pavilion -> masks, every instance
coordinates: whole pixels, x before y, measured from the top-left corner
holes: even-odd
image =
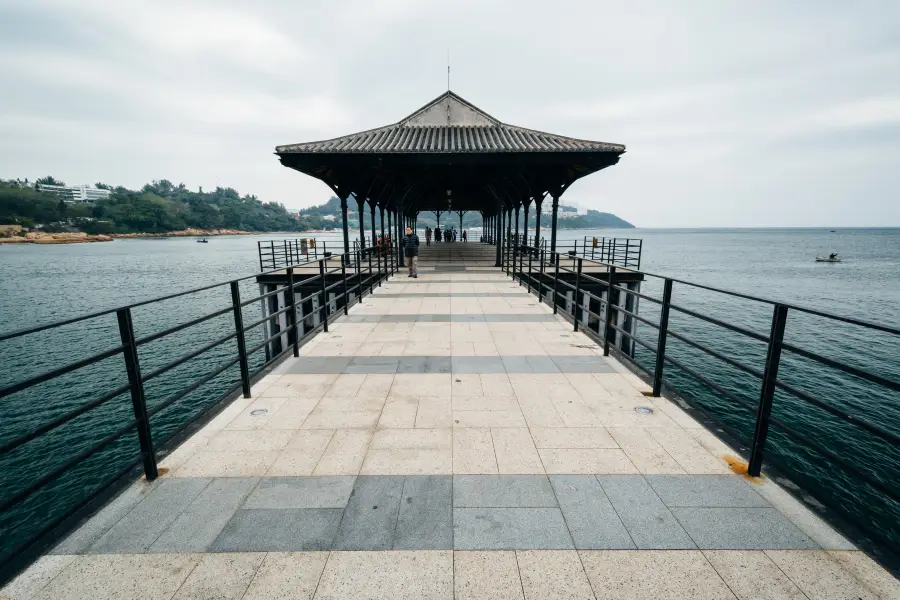
[[[383,236],[386,211],[389,229],[400,239],[403,225],[414,226],[417,214],[424,211],[463,213],[476,210],[482,215],[488,240],[496,242],[497,262],[499,266],[505,230],[515,229],[516,239],[527,239],[528,211],[533,201],[536,210],[535,247],[540,243],[541,206],[548,194],[552,200],[551,251],[555,251],[559,198],[578,179],[617,163],[625,149],[624,145],[578,139],[505,124],[449,90],[397,123],[327,140],[276,146],[276,153],[283,165],[324,181],[342,201],[344,252],[350,251],[346,201],[352,194],[358,203],[362,230],[365,201],[370,204],[373,240],[376,236],[375,211],[380,210]],[[524,224],[519,235],[519,211],[524,207]]]

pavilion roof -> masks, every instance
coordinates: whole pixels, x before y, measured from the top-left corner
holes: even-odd
[[[452,92],[447,91],[397,123],[327,140],[277,146],[276,154],[320,153],[325,154],[463,153],[476,154],[480,153],[605,152],[620,154],[625,152],[625,145],[578,139],[524,128],[503,123]]]

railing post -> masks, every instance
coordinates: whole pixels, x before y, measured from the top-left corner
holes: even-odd
[[[603,356],[609,356],[610,339],[612,332],[612,322],[614,286],[614,276],[617,269],[613,264],[608,264],[608,286],[607,301],[604,330]]]
[[[556,252],[555,257],[555,266],[554,281],[552,302],[553,308],[553,313],[556,314],[558,313],[558,304],[557,295],[559,275],[560,254]]]
[[[372,254],[371,249],[368,253],[368,278],[370,291],[370,295],[374,293],[374,279],[372,267]]]
[[[250,388],[250,381],[248,359],[246,349],[245,334],[242,315],[242,310],[240,298],[239,281],[232,281],[230,285],[238,350],[243,395],[246,399],[251,397]]]
[[[380,288],[382,284],[381,258],[382,249],[383,245],[383,240],[382,244],[377,246],[378,249],[376,258],[377,262],[377,272],[379,273],[378,284]]]
[[[349,292],[346,273],[346,267],[342,255],[341,266],[341,275],[343,283],[344,293],[344,314],[348,316],[349,310],[349,304],[350,300],[349,296]]]
[[[155,452],[153,445],[141,373],[130,308],[117,310],[117,317],[121,341],[124,348],[123,354],[128,378],[135,419],[137,423],[136,430],[138,436],[145,476],[148,481],[156,480],[158,473]]]
[[[326,275],[325,262],[327,259],[319,259],[319,271],[322,284],[321,287],[321,299],[320,303],[321,307],[321,316],[324,326],[323,332],[328,332],[328,319],[326,283]]]
[[[299,357],[299,341],[294,289],[293,267],[289,267],[287,271],[288,278],[287,299],[290,309],[288,312],[289,340],[290,338],[293,346],[293,356]]]
[[[667,335],[668,322],[670,309],[673,281],[670,279],[665,279],[662,299],[658,337],[656,362],[653,377],[652,392],[652,396],[659,397],[661,392]]]
[[[528,269],[527,290],[529,294],[531,291],[532,266],[532,261],[534,253],[530,247],[528,250],[529,259],[528,264],[529,271]]]
[[[541,247],[539,256],[540,264],[539,270],[538,291],[538,297],[539,303],[543,304],[543,293],[544,285],[543,281],[544,269],[544,262],[546,258],[546,250]]]
[[[358,302],[362,304],[364,292],[362,282],[362,268],[361,264],[362,258],[361,252],[362,251],[358,250],[355,252],[356,264],[357,282]]]
[[[757,416],[754,436],[752,445],[748,470],[748,474],[754,478],[760,475],[769,425],[776,385],[788,309],[786,305],[776,304],[774,308],[766,361]]]
[[[578,332],[579,316],[579,308],[580,282],[583,265],[583,259],[577,256],[576,282],[573,299],[574,303],[573,312],[573,331]]]

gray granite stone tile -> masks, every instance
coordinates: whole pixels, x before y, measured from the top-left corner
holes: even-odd
[[[739,476],[731,475],[647,475],[646,479],[663,502],[669,507],[770,507],[769,503],[752,489],[752,487]]]
[[[570,356],[553,356],[552,359],[562,373],[609,373],[614,372],[613,368],[601,358],[596,356],[587,356],[574,355]]]
[[[480,374],[491,373],[505,373],[503,362],[499,356],[453,356],[451,361],[452,365],[452,372],[457,373],[476,373]]]
[[[544,475],[455,475],[453,483],[453,507],[558,507],[557,502],[548,478]]]
[[[398,358],[399,362],[398,373],[451,373],[451,356],[407,356]]]
[[[517,355],[515,356],[505,356],[501,357],[504,369],[508,373],[532,373],[535,371],[525,355]]]
[[[120,520],[89,549],[89,553],[137,553],[146,552],[155,541],[209,484],[213,480],[206,478],[192,478],[190,479],[171,479],[162,481],[148,496]]]
[[[548,549],[572,549],[574,546],[559,508],[454,508],[454,548],[458,550]]]
[[[399,358],[387,356],[383,357],[377,356],[358,356],[350,359],[350,361],[341,372],[347,374],[370,374],[374,373],[381,374],[385,374],[396,373],[399,365]]]
[[[392,545],[404,480],[403,476],[358,476],[352,494],[345,511],[334,545],[335,550],[381,550],[390,549]]]
[[[350,363],[351,357],[299,357],[292,361],[286,371],[288,373],[313,374],[324,374],[341,373],[347,366]]]
[[[158,479],[151,483],[143,481],[128,487],[90,518],[52,550],[51,554],[79,554],[84,552],[153,491],[162,480]]]
[[[150,547],[150,552],[206,552],[260,480],[252,478],[221,478],[213,480]]]
[[[525,356],[531,368],[533,373],[556,373],[561,371],[554,361],[552,357],[536,355],[534,356]]]
[[[819,547],[786,518],[773,508],[715,508],[681,507],[672,509],[672,512],[701,549],[742,549],[746,550],[779,549],[818,549]]]
[[[420,374],[428,372],[427,371],[426,357],[422,356],[407,356],[400,359],[398,366],[397,373],[416,373]]]
[[[596,476],[604,492],[612,504],[638,549],[695,549],[696,545],[674,516],[659,498],[644,478],[639,475],[607,475]]]
[[[355,481],[355,476],[311,476],[307,477],[272,477],[262,479],[256,489],[247,499],[244,508],[251,509],[327,508],[344,508],[349,500]]]
[[[393,549],[452,549],[453,528],[452,519],[452,476],[406,476],[404,483],[393,545]]]
[[[625,527],[594,476],[588,475],[557,475],[549,477],[576,549],[632,549],[636,547]]]
[[[238,511],[212,545],[211,552],[249,552],[329,550],[341,520],[342,509],[251,509]]]

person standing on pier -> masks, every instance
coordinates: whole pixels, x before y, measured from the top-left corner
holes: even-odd
[[[406,231],[406,235],[403,241],[403,246],[409,265],[409,273],[408,277],[417,278],[418,276],[418,250],[420,242],[418,236],[413,232],[412,228],[407,227]]]
[[[462,233],[462,240],[463,242],[467,242],[467,234],[466,230],[463,230]]]
[[[432,235],[432,231],[430,227],[426,227],[425,236],[426,234],[426,246],[430,246],[431,239]]]

